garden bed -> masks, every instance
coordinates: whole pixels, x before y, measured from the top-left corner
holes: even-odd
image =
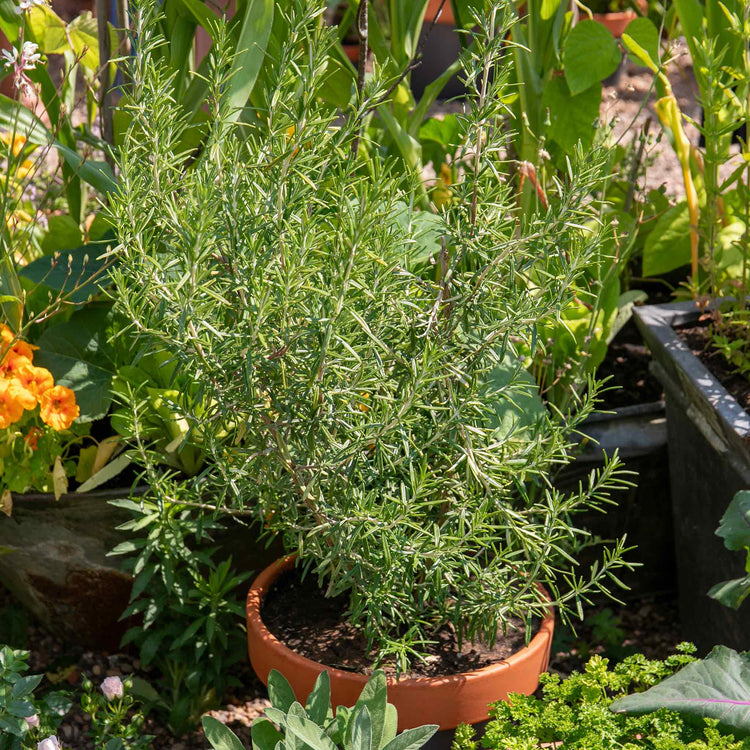
[[[576,626],[576,634],[569,628],[557,625],[549,671],[564,675],[580,669],[591,655],[600,654],[616,660],[640,651],[649,658],[665,658],[680,640],[676,601],[673,597],[645,597],[620,605],[607,604],[587,609],[584,621]],[[44,673],[47,677],[41,689],[79,688],[84,675],[97,685],[107,676],[130,676],[151,682],[155,675],[151,668],[143,669],[137,657],[127,651],[111,652],[96,652],[66,643],[39,626],[23,624],[24,617],[4,589],[0,587],[0,622],[5,632],[16,631],[18,640],[12,645],[31,651],[31,673]],[[269,705],[266,689],[246,663],[234,666],[233,673],[242,686],[232,690],[222,707],[209,713],[226,724],[249,746],[251,722]],[[144,731],[156,736],[152,747],[161,750],[204,750],[209,747],[201,730],[177,738],[164,726],[149,718]],[[90,723],[83,711],[76,705],[61,723],[60,736],[68,750],[94,750],[94,745],[84,737]]]

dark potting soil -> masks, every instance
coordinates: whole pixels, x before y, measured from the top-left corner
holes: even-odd
[[[348,598],[345,594],[335,598],[326,598],[311,576],[301,581],[299,570],[282,574],[267,595],[262,607],[262,618],[268,629],[285,645],[296,652],[329,667],[366,674],[372,671],[374,654],[368,651],[363,633],[345,620]],[[506,635],[501,634],[492,650],[481,644],[464,643],[459,652],[454,631],[447,625],[433,636],[434,643],[426,647],[427,657],[425,662],[416,662],[404,677],[437,677],[475,670],[502,661],[525,646],[525,635],[522,622],[518,619],[511,622]],[[395,664],[385,662],[379,666],[389,676],[396,676]]]
[[[622,329],[609,345],[606,357],[597,370],[597,377],[602,380],[608,378],[599,408],[604,410],[658,401],[663,398],[663,392],[660,384],[649,371],[651,356],[632,318]]]
[[[676,329],[677,335],[691,350],[734,398],[745,411],[750,415],[750,380],[745,376],[736,372],[730,363],[716,350],[711,345],[711,336],[708,319],[694,326],[687,326]]]

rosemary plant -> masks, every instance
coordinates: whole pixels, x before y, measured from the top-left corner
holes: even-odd
[[[618,541],[591,570],[579,570],[574,551],[593,540],[572,520],[578,511],[603,507],[609,489],[622,484],[616,459],[572,495],[555,490],[550,477],[569,457],[572,432],[593,407],[595,387],[567,414],[546,409],[515,351],[535,349],[537,324],[559,315],[600,246],[587,198],[602,176],[603,157],[594,153],[571,167],[554,206],[530,218],[518,219],[506,158],[508,79],[504,54],[512,2],[487,2],[474,43],[463,61],[472,101],[461,119],[466,145],[459,157],[462,179],[426,234],[417,209],[419,189],[375,157],[377,143],[355,152],[364,119],[392,84],[376,70],[341,113],[317,96],[329,73],[327,54],[336,34],[321,23],[324,1],[286,0],[275,5],[274,56],[257,96],[257,126],[239,125],[225,94],[230,66],[220,49],[212,54],[209,133],[200,154],[179,152],[185,121],[169,97],[169,69],[153,52],[161,42],[153,32],[153,2],[138,7],[139,53],[132,72],[133,92],[127,104],[133,122],[120,156],[121,189],[110,210],[119,235],[119,266],[114,273],[120,309],[149,346],[166,353],[197,386],[184,410],[191,440],[209,457],[201,473],[185,485],[154,470],[144,445],[143,458],[157,501],[254,516],[292,549],[332,595],[350,593],[350,619],[361,626],[379,655],[405,666],[438,627],[451,622],[460,638],[493,640],[515,615],[529,624],[549,606],[541,583],[564,616],[595,591],[606,591],[623,561],[624,541]]]

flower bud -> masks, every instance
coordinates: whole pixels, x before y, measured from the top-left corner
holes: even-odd
[[[123,684],[120,678],[116,676],[110,676],[103,681],[101,687],[102,692],[108,701],[121,698],[123,697]]]
[[[37,714],[33,714],[24,718],[26,723],[29,728],[38,728],[40,724],[39,718]]]
[[[37,750],[62,750],[58,740],[56,736],[53,735],[39,742],[37,746]]]

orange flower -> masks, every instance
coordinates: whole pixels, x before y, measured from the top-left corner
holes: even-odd
[[[33,359],[33,351],[38,349],[39,347],[30,344],[22,340],[17,338],[8,326],[4,324],[0,324],[0,354],[3,355],[2,359],[3,365],[8,357],[14,356],[26,358],[30,364]]]
[[[43,422],[57,431],[68,429],[80,414],[80,409],[75,400],[75,394],[71,389],[58,385],[44,391],[40,396],[40,415]]]
[[[4,429],[16,422],[22,417],[24,410],[24,401],[28,402],[21,394],[22,389],[12,380],[0,380],[0,429]]]
[[[25,364],[16,371],[15,379],[29,392],[37,399],[47,390],[54,386],[54,380],[52,374],[44,368],[40,367],[36,367],[30,364]]]
[[[10,350],[0,361],[0,377],[7,379],[16,378],[20,369],[26,366],[31,366],[31,359],[25,356],[19,355]]]

